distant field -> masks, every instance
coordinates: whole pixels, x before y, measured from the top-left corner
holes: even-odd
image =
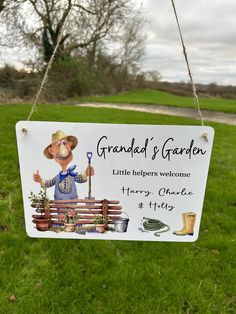
[[[102,96],[83,98],[78,99],[79,101],[84,102],[100,102],[123,103],[148,104],[173,106],[180,107],[191,108],[195,108],[194,98],[192,97],[177,96],[169,93],[153,90],[147,90],[141,89],[110,96]],[[236,100],[223,99],[217,98],[200,98],[200,103],[201,109],[226,112],[231,113],[236,113]]]
[[[235,193],[236,171],[236,142],[235,135],[236,127],[215,123],[209,123],[216,131],[199,239],[196,243],[165,243],[125,241],[115,241],[34,239],[27,237],[25,230],[20,178],[15,136],[15,123],[20,120],[25,120],[29,113],[30,105],[1,105],[0,110],[0,133],[1,137],[0,154],[1,167],[0,172],[0,303],[1,313],[26,314],[36,313],[43,314],[78,314],[96,313],[101,314],[125,313],[150,314],[179,314],[192,313],[205,314],[236,313],[236,223],[235,216],[236,204]],[[59,105],[41,105],[33,115],[32,120],[43,121],[68,121],[78,122],[195,125],[199,125],[198,121],[185,118],[120,110],[89,108]],[[9,302],[8,297],[14,293],[16,302]]]

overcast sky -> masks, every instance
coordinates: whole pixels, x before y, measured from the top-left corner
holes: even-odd
[[[236,85],[236,0],[175,0],[176,7],[184,38],[194,79],[198,83],[210,83],[214,82],[219,84]],[[173,11],[171,4],[171,0],[136,0],[133,1],[137,4],[142,3],[142,10],[144,15],[148,22],[145,26],[144,31],[146,35],[146,53],[141,65],[143,70],[159,70],[163,80],[174,81],[189,81],[186,66],[183,55],[178,31]],[[26,53],[22,46],[22,52],[19,47],[0,54],[0,63],[7,63],[10,59],[13,64],[20,66],[20,60]],[[27,57],[35,54],[34,50],[27,51]]]
[[[236,85],[236,0],[175,0],[175,3],[179,18],[189,58],[190,63],[195,81],[201,83],[208,83],[215,82],[221,84],[225,84]],[[157,70],[161,73],[163,80],[176,81],[188,81],[188,77],[176,23],[170,0],[143,0],[143,9],[149,22],[145,27],[145,32],[147,36],[146,43],[146,55],[143,60],[142,66],[147,70]]]

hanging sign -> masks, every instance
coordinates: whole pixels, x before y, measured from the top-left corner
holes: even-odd
[[[26,226],[27,234],[32,237],[86,239],[130,240],[155,241],[168,241],[191,242],[198,238],[208,171],[210,160],[214,134],[214,130],[210,127],[187,126],[139,125],[41,122],[21,121],[17,123],[16,127]],[[22,133],[22,129],[27,129],[26,133]],[[207,133],[207,138],[202,135]]]

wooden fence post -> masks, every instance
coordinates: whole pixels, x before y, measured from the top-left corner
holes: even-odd
[[[106,230],[108,226],[108,218],[109,220],[108,211],[108,205],[109,203],[107,199],[104,199],[102,202],[102,215],[106,220]]]
[[[50,205],[48,204],[44,206],[45,212],[45,218],[48,218],[50,222],[49,223],[50,227],[51,225],[51,218]]]

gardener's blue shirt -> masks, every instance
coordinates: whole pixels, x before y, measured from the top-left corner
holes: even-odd
[[[63,173],[62,171],[56,175],[53,179],[42,182],[42,186],[47,188],[51,187],[55,185],[55,189],[54,198],[56,200],[77,199],[78,198],[76,186],[75,182],[78,183],[83,183],[87,181],[87,177],[85,173],[83,173],[79,174],[72,171],[75,169],[75,166],[68,168],[67,172]]]

